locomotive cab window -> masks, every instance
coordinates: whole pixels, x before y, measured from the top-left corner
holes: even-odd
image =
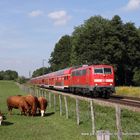
[[[111,68],[95,68],[94,71],[95,74],[112,74],[112,72]]]
[[[94,71],[95,74],[102,74],[103,73],[103,69],[101,68],[95,68]]]
[[[111,74],[112,73],[111,68],[104,68],[104,74]]]

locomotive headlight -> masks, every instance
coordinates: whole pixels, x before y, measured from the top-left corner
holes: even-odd
[[[112,84],[109,85],[112,86]]]
[[[98,84],[95,84],[95,86],[98,86]]]

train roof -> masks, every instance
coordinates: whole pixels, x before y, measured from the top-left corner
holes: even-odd
[[[94,67],[113,67],[110,65],[103,64],[101,65],[91,65]]]
[[[89,65],[84,65],[79,67],[75,67],[73,70],[73,71],[85,69],[92,67],[98,68],[105,67],[113,67],[110,65],[103,64],[97,65],[99,64],[95,65],[91,65],[87,66]]]
[[[69,68],[67,68],[53,72],[45,75],[43,75],[49,77],[58,76],[65,75],[70,74],[70,73],[73,68],[71,67]]]
[[[85,69],[91,67],[99,67],[97,68],[104,67],[113,67],[111,65],[101,64],[97,65],[99,64],[95,65],[88,65],[90,66],[86,65],[82,65],[74,67],[71,67],[60,70],[50,73],[36,77],[32,78],[32,80],[39,79],[43,77],[51,77],[56,76],[67,75],[71,73],[71,71],[73,71]]]

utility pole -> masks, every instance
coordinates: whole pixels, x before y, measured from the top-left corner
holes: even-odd
[[[47,60],[45,59],[42,60],[43,72],[43,76],[44,74],[44,62]]]
[[[31,71],[29,71],[29,80],[31,77]]]

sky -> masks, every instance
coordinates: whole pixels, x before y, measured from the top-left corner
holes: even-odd
[[[29,77],[29,73],[31,73],[38,68],[42,67],[44,62],[44,66],[48,67],[49,66],[48,62],[50,55],[53,50],[55,45],[63,35],[71,35],[75,27],[81,25],[86,20],[92,16],[100,15],[105,18],[110,19],[115,15],[119,15],[125,24],[127,22],[132,22],[138,27],[140,27],[140,0],[0,0],[0,70],[13,70],[17,71],[20,76]]]

